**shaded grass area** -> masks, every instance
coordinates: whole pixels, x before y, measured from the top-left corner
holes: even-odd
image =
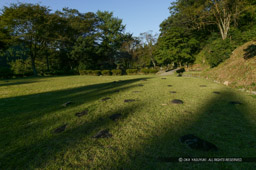
[[[70,77],[51,78],[41,80],[31,79],[32,83],[16,85],[8,89],[5,97],[0,98],[0,169],[52,169],[65,168],[77,169],[169,169],[184,169],[195,168],[200,169],[211,168],[220,169],[248,168],[255,169],[255,164],[251,163],[204,163],[198,164],[174,163],[162,162],[157,159],[161,157],[252,157],[256,155],[256,126],[255,105],[256,99],[244,93],[235,91],[221,85],[212,83],[205,80],[195,78],[167,76],[163,80],[161,77],[143,76],[101,77],[74,76]],[[205,152],[193,150],[179,142],[179,138],[187,134],[193,134],[214,144],[220,149],[216,152]],[[114,137],[102,139],[95,139],[91,138],[99,131],[107,128]],[[55,129],[67,123],[65,131],[58,134],[53,133]],[[75,113],[80,112],[88,108],[88,115],[76,118]],[[109,117],[114,114],[122,114],[120,120],[112,121]],[[172,99],[179,99],[185,102],[181,105],[171,104]],[[239,101],[243,105],[232,105],[229,101]],[[67,101],[72,101],[71,105],[64,107],[60,106]],[[18,89],[22,92],[17,96],[12,92]],[[134,99],[135,102],[123,103],[128,99]],[[100,100],[107,97],[111,99],[104,101]],[[175,90],[175,94],[169,93],[170,90]],[[3,86],[0,93],[7,89]],[[35,86],[42,88],[38,91]],[[219,94],[213,93],[215,91],[221,92]],[[134,91],[141,91],[135,94]],[[207,87],[199,87],[203,85]]]

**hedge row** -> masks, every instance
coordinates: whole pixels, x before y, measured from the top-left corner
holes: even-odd
[[[140,69],[142,70],[134,69],[127,69],[124,73],[122,70],[118,69],[116,70],[81,70],[79,71],[80,75],[94,75],[98,76],[101,75],[125,75],[123,74],[131,75],[135,75],[139,73],[146,74],[154,74],[158,72],[158,70],[156,69]]]

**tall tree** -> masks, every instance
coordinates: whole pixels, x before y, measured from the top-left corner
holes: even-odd
[[[248,9],[250,2],[249,0],[177,0],[170,9],[173,14],[181,15],[184,19],[186,25],[188,23],[190,24],[195,28],[199,29],[206,26],[206,25],[213,24],[217,26],[221,35],[222,39],[224,40],[228,37],[228,32],[232,23],[236,26],[238,25],[238,20],[240,16],[244,11]]]
[[[158,34],[153,35],[152,31],[148,31],[148,32],[141,33],[140,36],[141,42],[143,43],[142,45],[147,52],[147,54],[151,61],[154,67],[156,67],[156,62],[154,58],[153,52],[155,43],[156,43]]]
[[[103,12],[99,11],[96,13],[100,23],[97,28],[98,30],[98,44],[99,42],[98,56],[100,56],[100,63],[98,64],[102,64],[108,67],[114,67],[115,65],[115,56],[117,56],[117,53],[120,49],[124,41],[126,40],[127,36],[124,32],[126,26],[122,24],[122,20],[113,16],[113,14],[114,13],[105,11]]]
[[[10,28],[10,33],[12,36],[13,41],[17,41],[22,42],[27,45],[30,51],[29,57],[30,55],[30,57],[34,75],[37,75],[37,72],[35,62],[36,59],[39,51],[43,49],[45,47],[44,45],[46,40],[44,35],[46,30],[45,27],[47,22],[46,17],[49,13],[50,11],[47,7],[41,6],[37,4],[36,5],[30,4],[11,4],[11,6],[9,7],[4,7],[1,18],[1,23],[9,28]]]

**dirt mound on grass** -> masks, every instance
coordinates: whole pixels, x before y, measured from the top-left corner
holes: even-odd
[[[256,41],[250,41],[239,47],[233,51],[231,57],[217,67],[210,70],[204,73],[204,77],[212,78],[221,83],[227,82],[225,84],[229,86],[239,88],[243,88],[249,90],[256,91]]]

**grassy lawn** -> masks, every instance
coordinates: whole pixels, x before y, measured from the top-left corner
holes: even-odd
[[[0,169],[115,169],[188,169],[192,168],[199,169],[256,169],[256,163],[186,163],[162,162],[157,159],[161,157],[256,157],[256,98],[248,94],[203,79],[187,77],[164,76],[166,77],[152,76],[115,76],[111,77],[75,76],[39,78],[28,78],[4,81],[0,81]],[[193,134],[218,146],[218,151],[199,151],[191,149],[179,141],[180,137],[187,134]],[[96,133],[107,128],[113,137],[107,138],[92,138]],[[122,114],[121,118],[115,122],[108,117],[114,114]],[[66,128],[63,132],[55,133],[55,129],[66,124]],[[180,99],[185,103],[180,105],[170,103],[174,99]],[[74,114],[88,109],[88,114],[78,117]],[[240,101],[242,105],[229,104],[230,101]],[[65,108],[61,105],[69,101],[73,102]],[[124,99],[135,99],[134,102],[125,103]],[[111,99],[103,101],[101,100],[107,97]],[[201,88],[200,85],[207,85]],[[171,94],[170,91],[177,91]],[[212,93],[215,91],[221,94]]]

